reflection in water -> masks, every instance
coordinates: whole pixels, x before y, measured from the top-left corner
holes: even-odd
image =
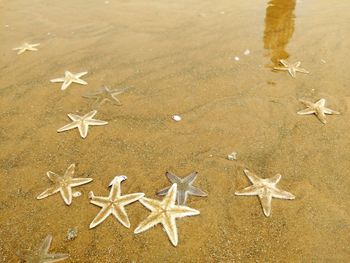
[[[269,50],[269,56],[271,56],[271,60],[276,66],[279,59],[287,59],[290,55],[286,52],[285,48],[293,34],[294,30],[294,11],[296,3],[296,0],[271,0],[268,4],[266,11],[265,23],[264,40],[264,48]]]

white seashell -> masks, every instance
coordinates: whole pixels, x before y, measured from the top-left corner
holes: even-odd
[[[244,55],[249,55],[250,54],[250,50],[248,49],[247,48],[244,52]]]
[[[233,58],[237,61],[241,60],[240,59],[240,58],[236,56],[236,57]]]
[[[228,154],[227,159],[230,160],[237,160],[237,153],[235,152],[230,153],[232,154]]]
[[[72,196],[76,198],[77,197],[81,196],[81,192],[77,191],[75,192],[73,192]]]
[[[173,115],[172,118],[174,121],[178,121],[177,122],[182,120],[182,117],[178,115]]]

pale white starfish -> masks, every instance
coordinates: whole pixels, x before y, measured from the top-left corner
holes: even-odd
[[[82,116],[77,115],[73,114],[68,114],[68,117],[73,121],[57,130],[57,132],[61,132],[69,130],[76,128],[78,128],[80,134],[82,138],[86,138],[87,137],[89,125],[92,125],[99,126],[108,124],[108,122],[100,120],[93,119],[97,112],[98,111],[94,110]]]
[[[20,54],[24,53],[26,51],[37,51],[38,49],[34,47],[36,47],[40,45],[40,43],[33,44],[25,43],[24,44],[18,47],[12,49],[14,50],[18,50],[17,54],[19,55]]]
[[[340,112],[335,111],[326,107],[325,106],[326,100],[322,98],[321,99],[314,103],[305,100],[299,99],[300,102],[304,104],[307,108],[303,110],[297,112],[297,114],[302,115],[304,115],[315,114],[322,123],[326,124],[326,114],[340,114]]]
[[[138,200],[144,196],[144,193],[137,193],[129,194],[121,196],[121,182],[127,179],[127,177],[122,175],[123,176],[117,176],[111,181],[110,186],[112,186],[108,197],[95,196],[92,190],[89,194],[91,201],[89,202],[102,208],[95,218],[93,220],[90,225],[90,229],[93,228],[103,222],[109,215],[113,214],[119,222],[129,229],[130,225],[130,222],[124,207],[129,204],[134,202]]]
[[[272,198],[287,199],[295,199],[294,195],[288,192],[278,189],[275,185],[281,180],[281,176],[282,175],[278,174],[273,177],[265,179],[260,178],[254,174],[249,171],[245,169],[244,172],[253,185],[247,187],[239,191],[235,191],[235,195],[244,195],[249,196],[256,195],[259,197],[265,216],[270,216],[271,210],[271,206]]]
[[[23,261],[29,263],[51,263],[61,261],[66,259],[70,256],[68,254],[56,253],[48,253],[52,240],[52,236],[48,235],[43,241],[40,246],[39,246],[34,250],[29,250],[29,249],[18,251],[17,254],[21,261]]]
[[[102,86],[98,91],[91,93],[89,93],[83,96],[84,98],[93,99],[95,100],[94,104],[96,104],[101,105],[107,101],[108,101],[114,104],[115,105],[121,105],[121,103],[117,97],[116,96],[123,93],[124,91],[124,89],[111,89],[106,86]]]
[[[203,197],[207,196],[207,193],[192,185],[192,184],[195,180],[198,174],[197,172],[193,172],[189,175],[183,178],[181,178],[170,172],[166,172],[166,175],[169,180],[172,184],[176,183],[177,185],[177,202],[179,205],[183,205],[186,203],[188,195],[200,196]],[[157,192],[158,195],[165,195],[169,190],[170,186],[165,188],[164,188]]]
[[[135,234],[143,232],[160,223],[165,230],[171,242],[176,247],[178,243],[178,236],[176,224],[176,218],[197,215],[201,213],[199,211],[188,207],[187,206],[175,205],[177,188],[177,184],[173,184],[169,190],[167,194],[162,201],[160,201],[143,197],[143,198],[139,200],[145,207],[151,211],[151,214],[143,221],[142,221],[134,231]]]
[[[276,70],[288,71],[290,75],[294,78],[296,77],[296,72],[299,72],[307,74],[309,73],[308,71],[302,68],[300,68],[301,62],[299,61],[295,63],[291,64],[290,64],[285,60],[281,59],[280,62],[284,67],[274,67],[275,71]]]
[[[68,71],[65,71],[65,76],[63,77],[50,80],[50,81],[54,83],[59,82],[63,82],[62,87],[61,85],[61,90],[64,90],[68,88],[72,83],[76,83],[84,85],[87,85],[88,83],[80,78],[88,73],[89,72],[72,73]]]
[[[73,178],[74,174],[75,164],[71,164],[67,169],[64,175],[63,176],[53,173],[55,172],[48,171],[47,174],[48,178],[55,184],[51,187],[46,190],[38,196],[37,195],[37,199],[42,199],[54,194],[58,192],[60,192],[61,195],[64,201],[69,206],[72,202],[72,188],[78,186],[89,183],[94,179],[90,178]]]

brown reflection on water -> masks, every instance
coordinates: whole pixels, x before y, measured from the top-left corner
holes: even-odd
[[[296,0],[271,0],[268,4],[266,11],[265,21],[264,40],[264,48],[268,50],[268,56],[270,56],[272,62],[277,66],[279,59],[285,59],[289,57],[289,53],[286,51],[286,47],[293,34],[295,26],[294,22],[295,18],[294,12],[296,4]]]

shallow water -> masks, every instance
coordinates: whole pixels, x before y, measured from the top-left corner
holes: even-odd
[[[349,67],[350,2],[346,0],[256,1],[156,1],[78,0],[72,1],[15,0],[0,2],[0,147],[0,262],[18,262],[17,250],[35,247],[49,234],[54,235],[50,251],[70,253],[69,262],[348,262],[350,255],[350,197],[348,168],[350,164]],[[90,231],[88,226],[100,209],[89,203],[88,194],[91,189],[97,195],[108,195],[108,183],[119,173],[129,176],[122,186],[123,193],[144,192],[147,197],[159,199],[154,193],[169,184],[165,176],[167,169],[182,177],[195,170],[200,173],[194,184],[209,193],[207,198],[189,197],[187,205],[200,211],[201,215],[177,220],[179,245],[174,249],[160,225],[135,236],[132,231],[150,212],[138,202],[126,207],[132,227],[128,230],[112,217]],[[107,126],[91,127],[86,139],[80,138],[77,130],[57,134],[57,129],[68,123],[67,113],[85,114],[92,109],[92,101],[81,97],[103,85],[118,88],[129,87],[128,91],[118,96],[123,106],[102,104],[96,117],[109,122]],[[283,175],[278,187],[295,194],[295,201],[273,199],[271,218],[264,217],[258,198],[235,196],[234,192],[250,184],[243,172],[245,167],[262,177],[270,177],[278,173]],[[46,172],[50,170],[62,174],[71,163],[76,163],[76,176],[93,178],[93,183],[73,189],[82,193],[68,208],[58,194],[39,201],[35,198],[50,185]],[[324,125],[314,116],[298,116],[296,112],[304,108],[298,98],[314,101],[325,97],[328,106],[343,114],[327,116],[328,123]],[[64,75],[64,70],[89,72],[83,79],[89,82],[87,86],[74,84],[64,91],[48,80]],[[285,72],[272,71],[280,59],[302,62],[302,67],[311,72],[307,75],[300,72],[294,80]],[[25,42],[40,43],[39,51],[18,55],[11,49]],[[79,235],[73,240],[67,240],[67,231],[76,226]],[[239,160],[230,161],[225,157],[234,150]],[[179,123],[171,119],[174,114],[182,115]],[[250,50],[250,55],[243,55],[246,49]]]

